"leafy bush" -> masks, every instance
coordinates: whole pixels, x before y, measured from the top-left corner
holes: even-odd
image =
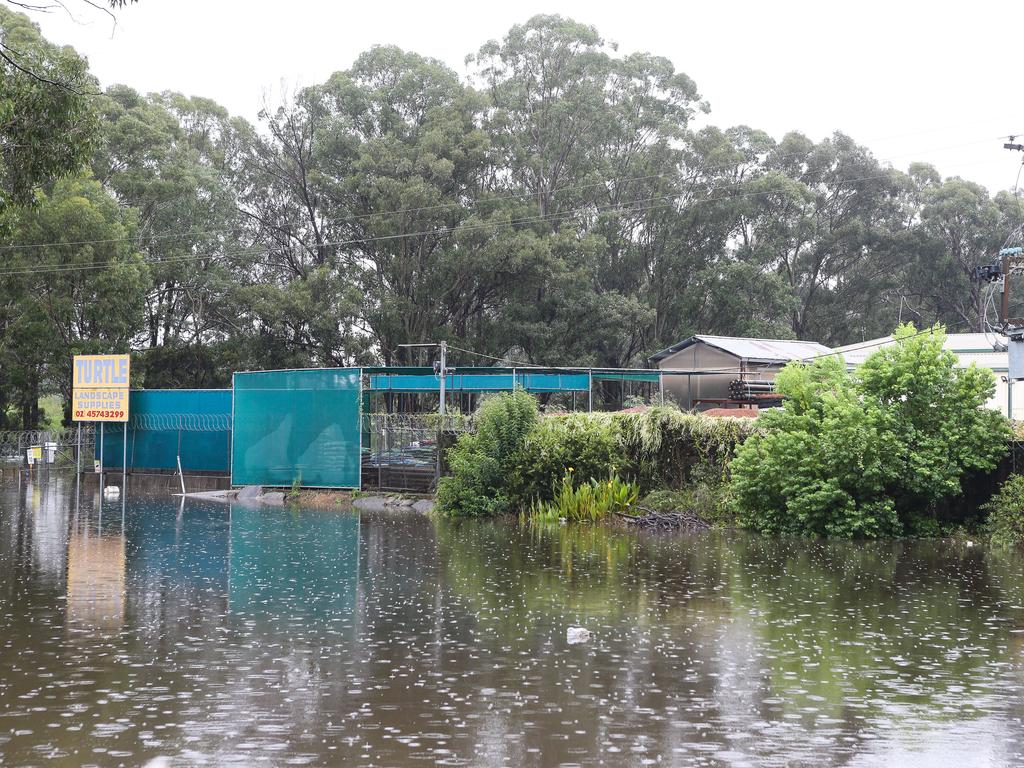
[[[768,411],[758,419],[758,431],[741,445],[731,466],[731,486],[743,525],[767,533],[845,537],[900,535],[910,516],[930,511],[939,500],[959,494],[965,471],[993,468],[1005,452],[1009,434],[1006,421],[999,413],[982,408],[994,389],[993,375],[985,369],[955,367],[956,356],[942,349],[945,333],[939,328],[919,334],[908,324],[895,331],[896,344],[873,353],[854,376],[838,357],[824,357],[809,364],[791,363],[776,377],[776,389],[786,397],[783,408]]]
[[[578,414],[543,418],[528,434],[508,466],[508,495],[512,504],[523,507],[538,499],[542,501],[551,499],[558,484],[568,474],[572,474],[576,484],[585,483],[592,479],[607,477],[623,470],[626,460],[619,443],[614,421],[606,414]]]
[[[1010,476],[1003,484],[998,492],[983,508],[989,515],[987,525],[993,544],[1005,547],[1012,547],[1024,545],[1024,475],[1016,474]]]
[[[531,397],[519,392],[519,408],[510,410],[507,394],[485,402],[476,418],[477,432],[463,436],[447,456],[453,475],[442,480],[438,494],[439,509],[450,515],[493,515],[516,511],[554,500],[569,475],[574,489],[609,476],[620,476],[642,487],[700,488],[701,514],[709,519],[721,519],[728,488],[724,487],[729,458],[738,444],[756,428],[749,420],[714,418],[681,412],[677,407],[657,407],[642,413],[624,414],[577,413],[539,418]],[[493,435],[507,431],[509,439],[499,440]],[[530,414],[525,421],[518,415],[523,408]]]
[[[756,420],[713,417],[684,412],[675,407],[661,406],[640,413],[615,415],[620,441],[627,460],[644,488],[659,488],[680,489],[702,481],[717,485],[727,477],[729,463],[736,449],[757,427]]]
[[[452,475],[441,479],[437,494],[438,510],[452,516],[490,516],[506,513],[512,510],[506,490],[506,476],[511,459],[520,449],[526,437],[538,424],[538,409],[533,397],[522,390],[487,398],[476,413],[476,428],[474,432],[463,434],[446,455]]]
[[[631,510],[639,495],[639,487],[616,476],[600,481],[593,479],[578,485],[574,484],[574,473],[570,471],[563,476],[561,483],[556,488],[550,501],[535,499],[529,508],[529,513],[520,517],[534,524],[556,523],[565,520],[571,522],[591,522],[603,519],[614,512],[626,512]]]

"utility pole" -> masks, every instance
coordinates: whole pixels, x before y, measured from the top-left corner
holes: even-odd
[[[1019,246],[1007,247],[1013,237],[1020,238],[1024,230],[1024,223],[1013,231],[998,255],[1000,260],[990,264],[976,266],[971,273],[972,282],[989,283],[990,299],[995,300],[995,294],[1000,294],[998,313],[998,325],[992,326],[979,306],[979,320],[983,331],[990,329],[1006,337],[1005,347],[1008,357],[1008,370],[1005,379],[1007,386],[1007,417],[1013,419],[1013,386],[1015,381],[1024,379],[1024,317],[1011,315],[1011,278],[1024,275],[1024,247]],[[1024,144],[1016,143],[1016,136],[1010,135],[1008,142],[1003,144],[1004,149],[1024,153]],[[1018,183],[1021,176],[1018,171]],[[1018,191],[1015,184],[1015,196]]]
[[[435,372],[439,377],[439,419],[436,432],[436,442],[435,485],[439,480],[441,475],[442,455],[441,445],[444,428],[443,422],[446,411],[446,387],[447,365],[447,342],[442,341],[438,343],[399,344],[399,347],[407,348],[424,347],[438,347],[440,352],[439,359],[434,366]]]
[[[440,344],[440,369],[439,392],[439,415],[444,418],[446,411],[446,366],[447,344],[444,340]]]

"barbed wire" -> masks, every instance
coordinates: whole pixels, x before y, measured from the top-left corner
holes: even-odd
[[[58,449],[66,449],[76,447],[81,439],[83,454],[90,454],[95,443],[96,429],[93,423],[82,423],[80,437],[78,426],[64,427],[52,429],[20,430],[0,430],[0,456],[4,461],[24,459],[24,450],[33,446],[42,446],[55,443]]]
[[[225,413],[215,414],[168,413],[166,414],[137,414],[131,417],[128,425],[130,430],[139,431],[171,431],[194,432],[227,432],[232,430],[232,416]]]

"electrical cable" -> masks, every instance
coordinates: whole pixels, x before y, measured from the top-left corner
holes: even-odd
[[[155,240],[178,239],[235,232],[241,227],[227,227],[218,229],[194,231],[190,230],[158,234],[129,237],[43,243],[9,244],[0,246],[0,252],[48,247],[107,244],[126,242],[142,244]],[[369,219],[453,208],[472,207],[483,204],[536,197],[534,190],[489,198],[476,198],[435,205],[350,215],[339,219],[323,219],[320,224],[349,223]],[[618,179],[607,179],[582,185],[568,185],[551,189],[548,194],[588,189],[615,184],[619,185],[632,182],[674,177],[675,173],[662,173]],[[914,156],[926,153],[977,145],[988,142],[991,138],[906,153],[877,159],[878,163],[890,162],[896,158]],[[773,157],[774,162],[794,158],[806,157],[806,153],[792,153]],[[843,180],[843,183],[861,181],[884,177],[896,169],[888,168],[887,173],[872,177]],[[747,180],[719,186],[715,190],[726,189],[751,183]],[[287,221],[280,224],[285,225],[295,223]]]
[[[844,346],[852,347],[852,349],[840,350],[834,350],[831,352],[805,358],[801,358],[801,362],[806,362],[844,354],[848,352],[858,351],[902,342],[933,331],[933,327],[927,327],[919,330],[909,336],[902,339],[896,339],[891,336],[884,337],[870,342],[865,342],[858,344]],[[952,332],[959,332],[959,329],[969,325],[965,320],[952,326],[955,330]]]
[[[694,371],[667,369],[630,369],[584,366],[548,366],[513,360],[506,356],[496,356],[459,347],[448,343],[448,349],[490,360],[505,363],[507,367],[544,370],[548,371],[597,372],[620,372],[629,370],[644,371],[656,371],[673,376],[741,373],[753,369],[758,371],[779,366],[777,362],[760,364],[742,369],[736,366]],[[857,345],[850,345],[853,349],[837,350],[803,358],[796,358],[791,361],[806,363],[855,351],[896,344],[932,332],[933,327],[921,329],[902,339],[895,339],[890,336]],[[963,321],[952,326],[957,332],[969,323]]]
[[[499,230],[524,224],[553,221],[580,214],[600,215],[607,213],[636,213],[669,207],[674,203],[668,202],[658,205],[642,206],[630,204],[662,200],[673,201],[689,193],[679,193],[649,197],[607,207],[588,205],[560,212],[511,219],[503,222],[480,222],[476,224],[463,224],[426,230],[363,238],[357,238],[319,243],[316,247],[355,245],[414,237],[449,234],[492,228]],[[0,270],[0,276],[48,274],[102,269],[109,265],[125,263],[119,260],[109,261],[86,265],[56,265],[8,270]],[[214,254],[196,254],[143,262],[147,265],[159,266],[166,264],[184,263],[206,259],[218,259],[261,254],[269,255],[274,250],[262,247],[251,247],[243,251]],[[744,198],[744,199],[784,193],[780,188],[715,197],[702,198],[691,202],[692,206]],[[883,173],[858,178],[844,179],[842,183],[846,184],[886,178],[892,174],[891,169]],[[733,186],[741,186],[750,182],[740,182]]]

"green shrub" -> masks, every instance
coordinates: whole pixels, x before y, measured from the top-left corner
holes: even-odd
[[[850,374],[839,357],[824,357],[809,364],[791,363],[776,377],[776,389],[786,397],[783,407],[761,415],[757,432],[741,444],[731,465],[731,488],[742,524],[766,533],[844,537],[874,537],[901,534],[912,516],[930,513],[939,500],[959,495],[965,471],[992,469],[1006,451],[1009,429],[1000,413],[982,408],[994,389],[994,376],[985,369],[956,367],[956,356],[942,349],[945,336],[940,327],[919,335],[909,324],[895,331],[896,344],[873,353],[856,374]]]
[[[544,501],[551,499],[558,484],[568,474],[572,474],[576,485],[622,472],[626,461],[618,439],[615,421],[606,414],[585,414],[579,413],[544,418],[528,434],[508,466],[508,495],[513,506],[524,507],[537,499]]]
[[[521,514],[521,518],[535,524],[555,523],[564,520],[570,522],[592,522],[601,520],[616,512],[628,512],[633,509],[639,495],[639,486],[615,476],[603,481],[592,479],[577,485],[574,481],[574,472],[566,473],[554,490],[553,497],[550,501],[535,499],[526,514]]]
[[[519,392],[516,410],[503,395],[485,402],[476,416],[477,432],[463,436],[447,456],[453,476],[442,480],[438,493],[438,508],[450,515],[492,515],[523,510],[553,500],[570,474],[574,489],[613,475],[637,482],[642,489],[664,487],[693,489],[703,508],[699,513],[711,521],[724,519],[729,489],[723,484],[728,475],[728,462],[736,446],[757,428],[750,420],[708,417],[681,412],[677,407],[658,407],[639,414],[572,413],[538,418],[531,396]],[[504,432],[509,439],[497,439]],[[521,411],[530,414],[524,421]]]
[[[446,455],[452,475],[441,479],[437,494],[438,511],[451,516],[490,516],[507,513],[512,510],[506,490],[506,479],[510,461],[520,449],[526,437],[538,424],[538,410],[534,397],[522,391],[493,396],[483,402],[476,414],[474,432],[463,434]]]
[[[1003,484],[998,492],[983,508],[988,514],[987,528],[993,544],[1005,547],[1018,547],[1024,544],[1024,475],[1016,474],[1010,476]]]
[[[681,411],[677,407],[659,406],[640,413],[615,415],[620,442],[628,463],[644,488],[682,489],[698,482],[718,485],[727,478],[729,464],[737,446],[757,429],[756,419],[710,417]]]

